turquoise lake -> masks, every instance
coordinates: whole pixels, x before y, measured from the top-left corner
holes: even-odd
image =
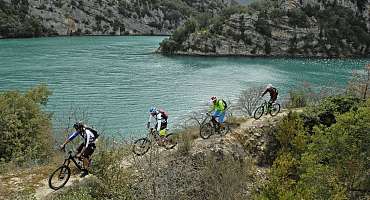
[[[206,57],[188,57],[174,56],[168,57],[154,53],[163,37],[127,36],[123,37],[65,37],[25,39],[0,40],[0,91],[13,90],[24,91],[38,84],[43,83],[47,84],[53,93],[45,109],[53,114],[53,120],[55,131],[68,127],[77,119],[86,118],[89,124],[103,131],[105,135],[116,136],[126,136],[145,132],[145,127],[148,117],[147,110],[152,104],[167,110],[170,117],[170,128],[182,122],[192,112],[204,108],[209,98],[213,95],[236,102],[241,90],[251,87],[265,85],[270,82],[279,89],[281,98],[287,95],[288,91],[306,81],[315,87],[331,83],[333,87],[344,87],[350,77],[353,70],[361,69],[370,59],[298,59],[276,58]]]

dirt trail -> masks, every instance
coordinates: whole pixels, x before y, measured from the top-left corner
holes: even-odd
[[[48,195],[52,193],[54,193],[59,192],[50,188],[48,184],[48,179],[45,179],[41,181],[42,186],[36,189],[35,195],[36,199],[43,199]],[[76,183],[77,182],[81,181],[82,179],[78,177],[78,173],[77,175],[72,174],[67,183],[64,187],[66,188]],[[62,191],[62,190],[63,189],[59,190]]]

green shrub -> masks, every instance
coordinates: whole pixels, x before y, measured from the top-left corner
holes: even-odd
[[[276,137],[280,145],[281,149],[286,150],[290,150],[294,152],[294,153],[298,153],[304,151],[307,138],[306,138],[305,134],[305,130],[303,126],[303,121],[299,116],[297,113],[293,113],[291,112],[281,120],[277,127]]]
[[[164,39],[160,44],[161,49],[163,53],[174,53],[177,49],[178,51],[178,45],[180,45],[173,40],[169,39]]]
[[[264,50],[267,55],[271,53],[272,49],[270,42],[271,41],[266,40],[264,44]]]
[[[257,32],[261,33],[261,34],[266,36],[271,37],[272,28],[271,27],[268,21],[268,17],[266,13],[260,13],[257,20],[255,25],[256,29]]]
[[[357,100],[350,97],[331,97],[326,99],[317,108],[312,110],[311,116],[317,114],[317,110],[327,109],[332,110],[336,113],[337,122],[329,127],[319,126],[314,126],[312,130],[312,135],[304,134],[303,124],[297,115],[290,114],[281,121],[278,125],[277,137],[281,144],[279,155],[275,161],[271,170],[269,180],[262,188],[262,192],[255,195],[259,199],[366,199],[370,196],[367,193],[370,186],[368,171],[370,151],[368,149],[370,142],[370,99],[365,103],[357,103]],[[346,106],[354,104],[357,109],[350,108],[351,106]],[[339,109],[342,105],[345,109],[343,110]]]
[[[290,91],[289,94],[289,102],[288,107],[292,108],[296,108],[305,107],[307,104],[307,100],[308,102],[306,95],[305,96],[305,91],[301,90],[296,90],[294,91]]]
[[[22,162],[28,160],[41,160],[46,159],[50,152],[50,149],[53,139],[51,131],[51,122],[50,115],[42,111],[41,105],[46,105],[48,97],[51,93],[44,84],[29,90],[29,91],[22,95],[19,91],[13,91],[5,92],[0,94],[0,144],[0,159],[4,161],[17,161]]]
[[[333,96],[326,98],[320,103],[319,108],[319,112],[327,112],[327,111],[335,113],[342,114],[348,112],[352,109],[357,109],[358,103],[361,101],[358,98],[349,96]]]
[[[290,26],[295,27],[299,27],[304,28],[309,27],[309,24],[307,16],[305,12],[301,9],[296,9],[289,11],[287,14],[289,18],[289,20],[288,22]]]

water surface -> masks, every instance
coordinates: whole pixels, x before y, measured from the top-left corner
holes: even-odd
[[[214,95],[235,101],[238,97],[241,90],[250,87],[265,85],[269,83],[277,86],[282,96],[286,95],[288,90],[302,84],[304,80],[316,86],[335,82],[335,86],[344,87],[353,70],[362,68],[370,59],[288,59],[266,58],[242,58],[230,57],[226,58],[204,57],[168,57],[153,53],[160,42],[165,37],[142,37],[128,36],[124,37],[66,37],[6,40],[0,40],[0,91],[17,89],[23,91],[41,83],[46,83],[53,92],[46,109],[53,113],[54,128],[59,129],[65,127],[77,118],[87,117],[90,124],[105,130],[105,134],[109,135],[122,136],[144,130],[147,119],[147,110],[152,104],[166,109],[170,113],[170,124],[177,124],[192,111],[202,109],[210,96]]]

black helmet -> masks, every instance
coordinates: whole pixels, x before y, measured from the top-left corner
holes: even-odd
[[[83,123],[80,121],[81,122],[77,122],[72,126],[77,130],[79,130],[84,127]]]

